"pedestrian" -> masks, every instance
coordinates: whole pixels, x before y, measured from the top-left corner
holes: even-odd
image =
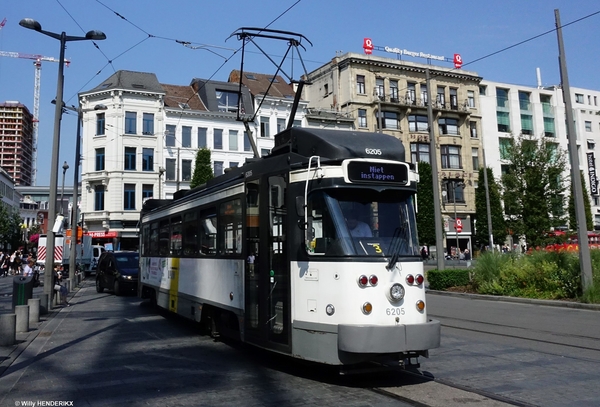
[[[248,257],[247,259],[248,267],[249,272],[251,277],[254,277],[255,258],[255,254],[253,251]]]
[[[53,272],[53,287],[56,294],[60,296],[60,303],[65,306],[71,306],[67,301],[68,289],[62,283],[62,274],[57,265]]]
[[[426,261],[428,258],[428,254],[427,247],[428,246],[424,245],[421,250],[421,256],[423,261]]]
[[[33,259],[29,259],[25,265],[23,267],[23,275],[27,277],[29,276],[33,277],[34,273],[33,269],[34,265],[34,261]]]

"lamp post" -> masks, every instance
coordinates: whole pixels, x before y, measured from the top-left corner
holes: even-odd
[[[64,75],[64,66],[66,42],[72,41],[91,40],[104,40],[106,37],[104,33],[100,31],[88,31],[84,37],[72,36],[68,36],[64,31],[60,34],[43,30],[40,23],[35,20],[28,18],[24,18],[19,23],[22,27],[36,31],[60,41],[60,52],[58,72],[57,90],[52,152],[49,193],[48,218],[50,222],[54,222],[56,215],[56,204],[57,184],[60,138],[60,124],[62,115],[63,101]],[[55,239],[53,230],[47,230],[47,238],[45,268],[44,279],[44,291],[47,301],[47,310],[52,309],[53,274]]]
[[[456,183],[455,181],[452,181],[453,193],[454,216],[454,225],[456,236],[456,251],[457,259],[460,260],[459,254],[460,256],[459,239],[457,225],[457,220],[456,199],[456,188],[458,187],[463,188],[465,184],[461,182]]]
[[[69,165],[68,165],[67,161],[65,161],[62,167],[63,169],[62,186],[60,204],[60,214],[62,215],[63,213],[64,205],[63,201],[64,197],[64,187],[66,171],[69,169]]]
[[[162,177],[166,170],[162,167],[159,167],[159,171],[158,169],[159,175],[159,194],[158,199],[162,199],[161,194]]]

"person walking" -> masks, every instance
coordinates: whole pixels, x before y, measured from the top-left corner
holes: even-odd
[[[33,266],[34,268],[34,261],[33,259],[29,259],[23,267],[23,276],[29,277],[29,276],[33,277],[34,273]]]

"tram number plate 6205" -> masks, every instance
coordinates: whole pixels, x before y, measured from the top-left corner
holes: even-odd
[[[401,315],[405,315],[405,309],[403,308],[386,308],[386,314],[389,315],[394,315],[398,316]]]

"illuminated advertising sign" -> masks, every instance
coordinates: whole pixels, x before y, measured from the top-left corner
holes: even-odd
[[[363,43],[363,48],[366,55],[371,55],[374,49],[387,52],[396,54],[401,56],[405,55],[418,58],[423,58],[431,60],[436,60],[440,61],[453,62],[455,68],[462,68],[462,58],[460,54],[454,54],[452,59],[443,56],[417,51],[413,51],[396,47],[392,47],[386,46],[382,47],[374,45],[371,38],[364,38]]]

